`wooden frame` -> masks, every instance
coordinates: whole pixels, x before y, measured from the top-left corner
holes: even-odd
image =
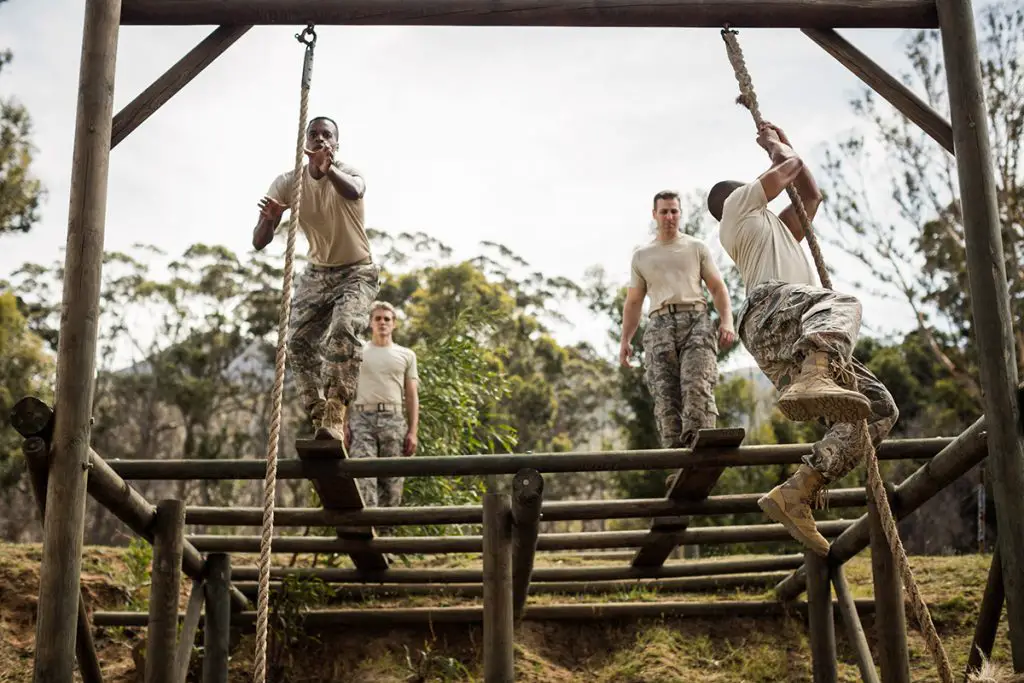
[[[85,503],[93,477],[102,483],[93,496],[105,504],[120,506],[122,518],[143,536],[155,511],[112,468],[97,469],[89,444],[110,150],[253,25],[296,24],[503,26],[599,26],[788,27],[801,29],[948,149],[955,150],[964,219],[970,289],[973,297],[993,304],[973,307],[987,426],[980,436],[974,426],[945,448],[944,471],[922,470],[896,490],[896,516],[909,514],[985,448],[988,454],[999,528],[999,558],[1015,669],[1024,671],[1024,499],[1024,452],[1017,371],[991,156],[971,0],[594,0],[582,4],[559,0],[86,0],[67,237],[55,404],[45,499],[62,502],[46,509],[36,628],[35,682],[71,681],[75,657]],[[834,28],[940,28],[952,109],[949,134],[942,121],[866,57],[838,40]],[[122,112],[114,132],[113,88],[119,29],[121,25],[219,24],[223,25]],[[840,563],[868,545],[870,523],[865,516],[837,539],[831,557]],[[530,613],[608,613],[628,610],[580,606],[567,612],[547,607]],[[780,594],[800,592],[805,582],[799,572],[780,584]],[[201,556],[185,542],[182,555],[186,575]],[[816,594],[829,584],[816,565],[812,582]],[[664,604],[630,610],[630,614],[666,612]],[[352,615],[324,616],[324,623],[345,623]],[[702,613],[698,604],[679,608],[684,613]],[[116,481],[125,487],[120,491],[106,488]],[[513,471],[534,465],[520,460]],[[371,617],[368,611],[355,617],[362,622]],[[328,467],[325,476],[343,474]]]

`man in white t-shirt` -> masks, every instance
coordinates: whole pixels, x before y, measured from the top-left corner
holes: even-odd
[[[394,343],[392,336],[395,325],[395,310],[391,304],[377,300],[370,308],[371,340],[363,346],[357,389],[346,424],[349,457],[356,458],[412,456],[416,450],[419,415],[417,360],[412,350]],[[356,479],[365,507],[388,507],[400,505],[403,493],[404,478],[400,477]]]
[[[735,341],[729,293],[707,246],[700,240],[679,232],[680,206],[678,193],[663,190],[654,196],[652,213],[657,225],[657,236],[652,242],[634,251],[631,261],[631,280],[624,305],[620,361],[627,368],[632,349],[631,341],[639,325],[644,298],[650,299],[649,319],[643,334],[645,379],[653,399],[656,422],[662,448],[685,448],[694,446],[700,429],[714,428],[718,413],[713,390],[718,380],[717,357],[719,345],[728,346]],[[708,286],[721,320],[717,334],[709,315],[702,283]]]
[[[784,132],[770,123],[759,130],[757,141],[771,156],[772,167],[752,182],[724,181],[713,186],[708,197],[709,212],[720,221],[720,241],[736,264],[745,282],[747,297],[737,316],[738,336],[780,393],[779,408],[789,419],[800,421],[823,420],[829,429],[792,477],[757,501],[771,519],[784,524],[793,536],[819,555],[828,555],[829,543],[817,531],[811,512],[812,503],[817,506],[826,486],[851,471],[866,454],[868,437],[876,447],[887,436],[898,418],[897,406],[889,392],[872,373],[852,356],[861,325],[861,304],[855,297],[821,287],[800,243],[805,238],[802,225],[792,204],[776,216],[767,205],[792,182],[801,198],[809,218],[813,219],[822,197],[810,171],[793,150]],[[866,434],[863,427],[865,417],[869,423]]]

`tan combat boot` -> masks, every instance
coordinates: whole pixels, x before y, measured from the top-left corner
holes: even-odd
[[[815,521],[811,514],[810,505],[824,485],[824,479],[819,472],[804,464],[797,471],[790,479],[773,489],[758,500],[759,507],[774,521],[783,524],[792,536],[818,555],[827,556],[830,547],[828,541],[817,531]]]
[[[339,400],[334,398],[330,398],[326,400],[322,419],[316,430],[315,439],[322,440],[336,440],[341,442],[344,448],[344,424],[346,413],[346,406]]]
[[[324,399],[318,398],[306,404],[306,412],[312,428],[314,435],[320,427],[322,420],[326,403]]]
[[[854,422],[870,417],[870,402],[866,397],[858,392],[842,388],[829,376],[829,359],[825,352],[813,352],[805,358],[800,373],[794,381],[781,392],[778,404],[779,409],[788,419],[796,421],[812,421],[821,418],[834,422]]]

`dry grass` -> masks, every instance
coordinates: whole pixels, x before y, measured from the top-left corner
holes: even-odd
[[[517,634],[516,657],[517,681],[532,683],[669,683],[678,682],[722,683],[799,682],[811,680],[806,628],[800,619],[778,617],[751,619],[660,619],[575,623],[525,622]],[[321,636],[292,653],[286,681],[296,683],[331,680],[358,683],[480,681],[479,626],[437,625],[396,629],[360,629]],[[955,671],[963,672],[991,557],[987,556],[913,557],[911,563]],[[31,681],[36,596],[38,588],[39,545],[0,545],[0,683]],[[83,584],[90,608],[109,610],[144,609],[147,588],[140,567],[146,559],[125,549],[87,548],[83,561]],[[142,681],[135,663],[144,646],[142,629],[106,629],[96,632],[106,682],[117,683]],[[656,600],[771,600],[771,591],[729,591],[717,593],[659,595],[650,590],[629,590],[616,595],[538,596],[532,603]],[[917,682],[937,681],[936,670],[917,630],[910,632],[912,678]],[[475,603],[469,598],[415,596],[406,598],[377,598],[359,603],[365,606],[442,606]],[[856,597],[869,598],[872,593],[869,557],[865,554],[845,565],[846,576]],[[242,637],[232,657],[232,682],[251,681],[252,636]],[[841,625],[837,630],[840,681],[860,681]],[[575,556],[556,556],[538,555],[538,565],[609,564],[609,560],[588,560]],[[474,566],[474,557],[452,556],[419,560],[416,566]],[[1001,625],[991,661],[1004,667],[1009,658],[1005,620]],[[872,640],[872,618],[864,617],[864,627]],[[235,566],[251,563],[255,558],[238,557]],[[187,596],[183,585],[182,609]]]

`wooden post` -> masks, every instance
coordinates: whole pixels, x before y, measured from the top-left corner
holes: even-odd
[[[485,495],[483,501],[484,526],[483,563],[483,653],[484,683],[514,683],[512,574],[511,553],[511,504],[509,495],[490,492]]]
[[[186,683],[191,660],[192,649],[195,642],[195,637],[202,614],[202,609],[204,601],[204,579],[195,579],[192,583],[189,599],[177,647],[175,659],[175,683]]]
[[[868,516],[870,527],[870,543],[875,605],[875,628],[882,683],[911,683],[903,588],[896,564],[884,532],[876,503],[869,489],[868,498]]]
[[[34,682],[39,683],[71,683],[74,666],[90,436],[90,430],[99,312],[114,81],[121,0],[86,0],[85,7],[75,137],[73,154],[61,321],[57,355],[55,416],[47,500],[60,502],[45,516],[35,639]]]
[[[543,498],[543,478],[535,469],[524,469],[515,475],[513,482],[512,515],[513,530],[512,541],[513,609],[514,620],[518,622],[522,615],[528,595],[531,575],[533,568],[539,533],[539,523]]]
[[[870,648],[857,611],[855,602],[846,580],[842,565],[836,565],[832,571],[832,582],[836,592],[837,604],[839,608],[848,640],[853,651],[864,683],[879,683],[879,678],[873,660]]]
[[[178,612],[184,532],[184,501],[169,499],[158,502],[155,524],[147,637],[145,683],[174,683],[176,643],[177,639]]]
[[[967,270],[986,419],[989,425],[987,470],[992,480],[1013,664],[1015,671],[1024,671],[1024,496],[1024,446],[1019,405],[1017,363],[1009,296],[989,132],[971,0],[937,0],[950,103],[967,255]]]
[[[808,549],[805,553],[805,565],[807,569],[808,615],[808,627],[812,657],[813,683],[837,683],[838,679],[832,596],[831,595],[830,568],[828,559],[820,557]]]
[[[208,572],[205,591],[206,597],[206,614],[203,631],[204,637],[203,683],[227,683],[230,646],[231,604],[229,591],[231,576],[231,564],[229,554],[215,553],[208,556],[207,561]]]
[[[965,681],[968,674],[977,671],[981,666],[982,655],[988,658],[991,654],[1002,611],[1005,596],[1002,579],[1002,567],[998,543],[992,557],[986,586],[982,600],[965,672]]]
[[[79,600],[75,649],[80,673],[83,683],[102,683],[102,673],[95,647],[92,630],[87,611],[83,593],[79,587]],[[31,437],[23,442],[23,451],[40,515],[40,523],[44,521],[45,513],[48,471],[47,444],[41,437]]]

